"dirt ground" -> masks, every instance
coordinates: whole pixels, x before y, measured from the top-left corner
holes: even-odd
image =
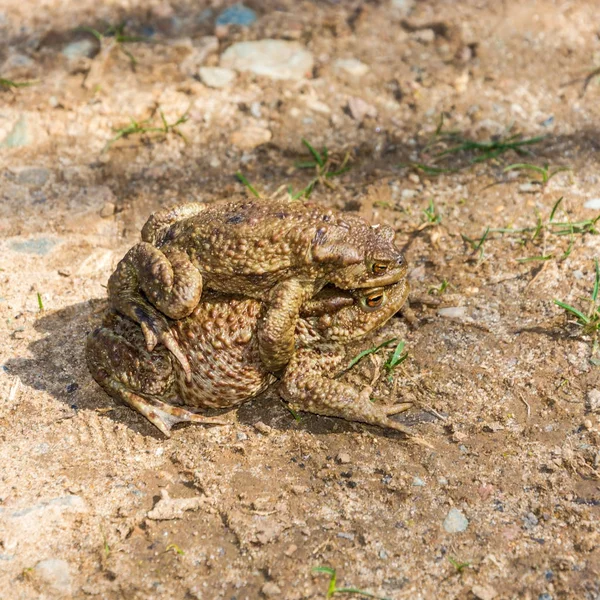
[[[338,586],[354,586],[383,598],[600,599],[599,470],[600,358],[592,337],[552,301],[558,299],[588,311],[600,241],[589,223],[600,213],[600,89],[598,76],[584,89],[584,77],[600,66],[600,10],[596,0],[255,1],[246,3],[257,15],[251,25],[214,25],[227,2],[3,0],[0,4],[0,78],[33,85],[0,89],[0,598],[321,599],[327,596],[329,576],[312,570],[322,565],[337,569]],[[380,388],[383,396],[415,402],[401,420],[433,446],[430,450],[375,428],[307,414],[297,422],[272,392],[227,414],[231,428],[180,427],[167,440],[139,415],[113,402],[90,378],[83,357],[84,340],[105,307],[106,280],[155,208],[194,199],[215,200],[244,189],[233,175],[239,170],[265,195],[288,183],[297,191],[310,182],[311,172],[293,166],[309,157],[302,138],[340,158],[348,155],[351,170],[316,186],[311,199],[394,226],[410,266],[413,318],[396,318],[358,349],[395,337],[406,341],[409,357]],[[225,88],[211,88],[198,79],[199,65],[216,66],[222,53],[235,42],[267,38],[292,40],[311,51],[315,64],[304,80],[278,80],[243,72]],[[532,141],[527,155],[477,148],[436,156],[464,140],[504,141],[517,134]],[[131,119],[160,127],[159,106],[169,125],[186,113],[190,118],[174,131],[130,135],[105,146]],[[120,44],[75,29],[83,25],[102,31],[124,21],[126,34],[148,38]],[[372,378],[380,372],[388,350],[362,362],[355,377]],[[542,171],[504,168],[516,162],[563,170],[544,183]]]

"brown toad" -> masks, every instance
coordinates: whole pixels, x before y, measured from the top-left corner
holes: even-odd
[[[204,408],[225,408],[237,406],[264,391],[276,379],[261,362],[257,332],[263,306],[258,300],[208,293],[189,317],[171,323],[171,333],[180,346],[193,371],[190,381],[180,363],[162,346],[148,352],[139,328],[133,321],[111,312],[105,318],[103,325],[88,336],[86,354],[88,366],[95,380],[113,397],[122,401],[145,416],[168,437],[172,425],[181,422],[224,424],[222,420],[193,413],[181,407]],[[280,394],[293,409],[373,424],[407,433],[404,427],[388,417],[405,409],[405,404],[388,407],[370,402],[371,388],[358,389],[335,378],[345,355],[340,343],[358,339],[383,325],[401,308],[408,294],[408,284],[403,280],[384,288],[347,291],[324,289],[304,306],[295,328],[297,349],[283,375],[279,388]]]
[[[164,315],[173,319],[180,319],[190,314],[199,302],[203,288],[262,300],[266,307],[258,327],[259,354],[268,370],[276,372],[287,364],[294,351],[294,331],[301,305],[329,282],[342,289],[368,288],[387,285],[398,281],[406,275],[405,260],[394,242],[394,230],[388,226],[372,226],[358,216],[338,213],[315,204],[276,200],[240,199],[210,204],[192,203],[153,213],[142,230],[142,242],[133,247],[122,260],[109,281],[109,297],[113,308],[140,324],[149,350],[160,341],[179,359],[189,380],[191,372],[183,352],[171,333]]]

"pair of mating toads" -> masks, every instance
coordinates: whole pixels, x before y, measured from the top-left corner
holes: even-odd
[[[183,408],[231,408],[253,398],[279,378],[279,393],[294,409],[407,431],[388,416],[401,412],[406,405],[384,406],[370,401],[371,388],[358,389],[337,379],[344,357],[340,343],[358,339],[386,323],[402,306],[408,294],[405,259],[394,244],[394,230],[387,226],[372,226],[358,216],[339,214],[315,204],[269,200],[242,199],[212,204],[191,203],[152,214],[142,230],[142,240],[125,255],[108,282],[111,310],[100,327],[87,337],[86,359],[93,377],[108,393],[141,413],[167,436],[175,423],[228,424],[220,419],[197,414]]]

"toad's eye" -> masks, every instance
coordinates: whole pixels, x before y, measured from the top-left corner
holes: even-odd
[[[372,264],[372,272],[376,275],[380,275],[386,272],[388,268],[388,265],[384,263],[379,263],[377,262]]]
[[[385,296],[382,292],[377,292],[367,296],[363,298],[364,306],[369,309],[374,309],[378,308],[383,304]]]

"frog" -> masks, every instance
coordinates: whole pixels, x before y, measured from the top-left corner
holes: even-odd
[[[172,427],[180,422],[208,425],[224,425],[230,423],[221,416],[208,416],[195,411],[199,409],[232,409],[248,401],[274,386],[293,411],[302,411],[380,426],[410,435],[410,430],[389,417],[407,409],[406,403],[387,406],[371,401],[371,387],[358,388],[337,377],[345,371],[346,344],[359,340],[383,326],[403,306],[408,294],[408,283],[404,279],[384,287],[349,290],[341,290],[328,285],[302,306],[295,328],[295,352],[283,371],[277,375],[268,370],[261,359],[258,332],[264,301],[240,296],[228,296],[215,292],[207,292],[191,314],[179,320],[170,322],[170,330],[192,368],[192,379],[188,379],[180,362],[162,344],[148,351],[141,328],[132,320],[109,308],[101,325],[88,335],[86,346],[86,361],[93,378],[109,395],[142,414],[166,436],[170,437]]]
[[[192,376],[191,368],[180,346],[171,333],[167,319],[177,320],[190,315],[199,302],[204,289],[258,299],[265,305],[257,332],[261,359],[269,371],[276,373],[285,367],[294,352],[294,332],[301,305],[329,283],[340,289],[359,289],[390,285],[406,276],[406,261],[394,242],[395,230],[388,225],[372,225],[358,215],[338,212],[313,203],[241,197],[212,203],[192,202],[155,212],[149,217],[141,232],[142,241],[131,248],[117,266],[107,285],[112,308],[140,324],[149,352],[160,342],[180,361],[189,381]]]

